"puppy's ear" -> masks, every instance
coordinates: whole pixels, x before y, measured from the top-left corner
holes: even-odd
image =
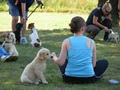
[[[28,26],[28,29],[31,29],[34,25],[34,23],[30,23]]]
[[[29,30],[31,25],[31,24],[29,24],[28,27]]]
[[[15,45],[16,43],[16,39],[14,37],[13,42]]]
[[[34,23],[30,23],[33,25],[34,27]]]
[[[16,44],[16,40],[14,32],[12,36],[13,40],[12,42],[15,44]]]
[[[45,53],[43,52],[39,52],[39,59],[40,61],[44,61],[45,59]]]

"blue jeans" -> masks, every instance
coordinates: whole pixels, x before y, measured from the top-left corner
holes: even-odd
[[[6,52],[4,48],[0,46],[0,60],[2,56],[9,56],[10,54]]]

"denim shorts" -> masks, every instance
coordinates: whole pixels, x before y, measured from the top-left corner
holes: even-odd
[[[9,14],[12,16],[22,16],[21,11],[22,10],[18,10],[20,9],[14,4],[14,0],[9,0]],[[29,2],[25,2],[27,3],[26,6],[26,15],[27,15],[29,7],[33,4],[34,0],[30,0]]]
[[[21,15],[17,6],[10,3],[9,4],[9,14],[12,16],[21,16]]]

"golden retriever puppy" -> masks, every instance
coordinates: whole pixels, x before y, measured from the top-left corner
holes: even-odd
[[[11,55],[14,56],[18,56],[18,52],[15,46],[16,42],[15,34],[12,32],[10,32],[6,38],[5,39],[5,40],[2,45],[7,52]]]
[[[117,43],[119,43],[119,36],[118,32],[113,32],[112,28],[111,30],[110,28],[110,34],[108,36],[108,41],[107,39],[108,42],[112,40],[116,42]]]
[[[41,82],[44,84],[48,84],[48,82],[47,82],[43,73],[45,71],[46,67],[46,60],[51,58],[50,53],[50,52],[47,48],[43,48],[39,50],[36,56],[33,61],[26,66],[21,76],[20,81],[23,83],[28,83],[39,84]]]

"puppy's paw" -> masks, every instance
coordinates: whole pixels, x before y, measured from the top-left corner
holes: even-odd
[[[35,82],[35,85],[39,85],[39,82]]]
[[[44,84],[48,84],[48,82],[46,81],[41,82]]]

